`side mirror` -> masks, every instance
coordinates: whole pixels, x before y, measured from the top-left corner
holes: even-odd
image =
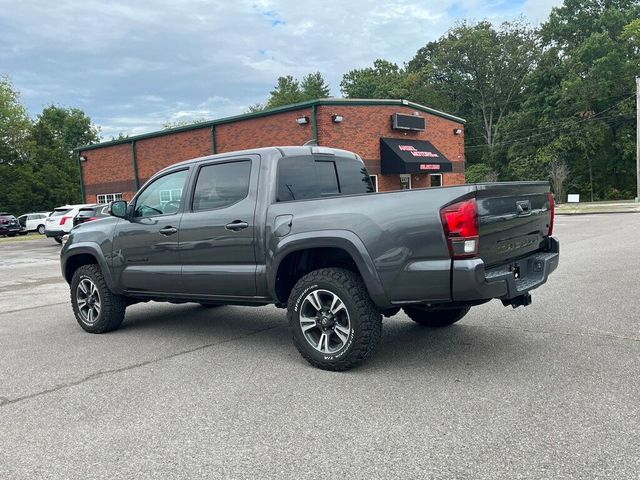
[[[109,209],[108,210],[110,215],[116,217],[126,219],[127,217],[127,202],[123,200],[112,201],[109,205]]]

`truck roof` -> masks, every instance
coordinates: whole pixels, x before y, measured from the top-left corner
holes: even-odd
[[[356,158],[355,154],[349,151],[335,148],[320,146],[275,146],[271,147],[266,147],[227,152],[210,155],[187,160],[177,163],[163,169],[158,173],[181,166],[188,165],[204,161],[227,158],[231,156],[248,155],[255,155],[284,157],[317,154],[345,156],[352,158]]]

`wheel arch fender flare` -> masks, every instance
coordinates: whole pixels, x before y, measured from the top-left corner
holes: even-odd
[[[89,255],[93,257],[100,268],[102,274],[109,289],[115,293],[119,293],[114,281],[112,274],[106,259],[99,245],[92,242],[81,242],[70,245],[68,248],[64,249],[61,255],[61,268],[63,277],[70,283],[70,279],[67,275],[67,266],[72,259],[80,255]]]
[[[339,248],[347,252],[355,262],[369,294],[376,305],[380,308],[388,308],[392,305],[387,297],[374,263],[362,240],[353,232],[345,230],[323,230],[321,231],[313,231],[288,235],[282,238],[270,256],[270,267],[267,279],[269,292],[272,298],[277,298],[276,290],[277,274],[281,263],[289,254],[299,251],[316,248]]]

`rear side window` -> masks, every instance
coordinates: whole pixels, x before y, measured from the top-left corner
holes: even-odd
[[[319,191],[321,195],[335,195],[340,193],[335,162],[333,161],[316,161],[315,163],[316,173]]]
[[[223,208],[231,205],[247,197],[249,188],[251,168],[251,162],[247,160],[233,162],[216,164],[203,166],[199,172],[195,187],[192,207],[193,211],[199,211]]]
[[[278,173],[277,198],[279,202],[320,198],[327,196],[357,194],[375,192],[363,163],[359,160],[354,158],[334,157],[327,158],[323,157],[317,158],[309,157],[286,157],[279,160]]]
[[[350,194],[371,193],[376,191],[371,181],[371,179],[363,163],[354,159],[341,159],[337,162],[338,177],[339,175],[341,193],[346,195]]]

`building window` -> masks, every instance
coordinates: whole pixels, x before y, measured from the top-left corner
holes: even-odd
[[[409,174],[401,174],[400,177],[400,186],[401,190],[406,190],[411,189],[411,175]]]
[[[430,179],[430,186],[433,187],[438,187],[443,185],[443,181],[442,174],[431,174],[429,175]]]
[[[175,201],[180,201],[182,196],[182,189],[171,189],[169,190],[161,190],[159,193],[160,202],[165,203]]]
[[[378,192],[378,176],[376,175],[369,175],[369,178],[371,182],[373,188],[373,192]]]
[[[110,203],[110,202],[118,200],[122,200],[123,194],[121,193],[112,193],[110,194],[98,194],[97,197],[97,203],[102,204]]]

